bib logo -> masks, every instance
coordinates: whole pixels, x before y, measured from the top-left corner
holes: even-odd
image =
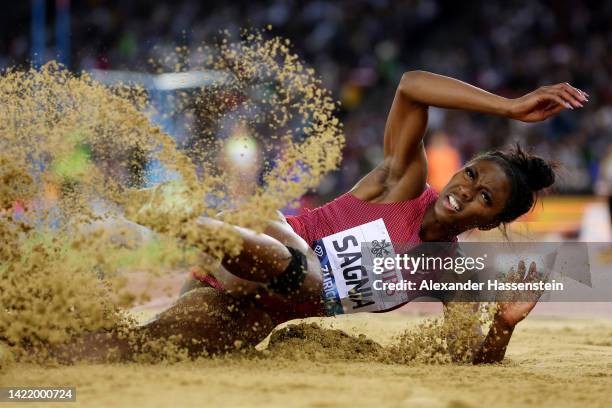
[[[390,249],[391,243],[386,241],[385,239],[384,239],[379,242],[378,240],[373,240],[371,243],[371,251],[372,255],[376,258],[382,258],[386,257],[390,255]]]
[[[340,268],[346,283],[350,300],[354,303],[353,309],[359,309],[371,305],[375,303],[372,297],[372,290],[366,268],[362,264],[362,258],[361,247],[356,237],[352,235],[348,235],[343,238],[341,243],[338,241],[331,241],[336,252],[336,256],[341,260]]]

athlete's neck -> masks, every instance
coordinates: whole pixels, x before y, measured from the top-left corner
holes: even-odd
[[[440,223],[435,216],[434,206],[436,202],[432,202],[427,209],[424,216],[419,233],[419,238],[424,242],[449,242],[462,231],[457,231],[451,226]]]

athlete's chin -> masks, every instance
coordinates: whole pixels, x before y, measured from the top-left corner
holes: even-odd
[[[452,223],[457,213],[448,209],[444,203],[444,199],[442,195],[436,202],[434,207],[434,211],[436,216],[436,220],[440,223],[444,224],[448,224]]]

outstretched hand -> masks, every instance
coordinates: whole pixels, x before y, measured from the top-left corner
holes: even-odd
[[[588,102],[588,94],[566,83],[561,83],[555,85],[547,86],[543,86],[521,97],[510,100],[509,117],[525,122],[535,122],[544,120],[554,115],[564,109],[582,108],[584,103]]]
[[[541,296],[543,291],[508,291],[504,295],[502,301],[497,302],[498,307],[493,321],[490,327],[489,332],[480,346],[475,353],[473,361],[474,364],[491,363],[502,361],[515,326],[528,315],[535,306]],[[520,261],[516,272],[513,267],[507,277],[507,283],[535,282],[538,278],[538,275],[535,262],[531,262],[528,273],[525,273],[526,269],[524,261]]]
[[[498,310],[497,315],[508,327],[513,327],[527,316],[535,306],[542,294],[542,291],[531,291],[527,292],[523,291],[514,294],[518,300],[498,302]],[[537,280],[538,275],[535,262],[531,262],[528,272],[525,274],[526,267],[524,262],[520,261],[516,272],[513,267],[508,276],[507,282],[533,282]]]

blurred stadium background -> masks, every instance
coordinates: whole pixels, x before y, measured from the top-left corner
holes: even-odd
[[[479,152],[518,140],[544,156],[558,160],[564,166],[557,188],[535,211],[525,216],[517,226],[542,237],[610,241],[609,197],[612,191],[612,1],[456,1],[433,0],[251,1],[194,1],[32,0],[13,3],[1,12],[0,68],[25,67],[56,59],[74,71],[95,71],[100,79],[112,80],[135,74],[154,74],[150,60],[160,60],[178,45],[194,49],[224,30],[237,37],[240,28],[272,26],[270,34],[290,38],[298,54],[320,74],[324,84],[342,104],[340,115],[345,125],[347,143],[341,168],[323,181],[318,190],[301,199],[302,207],[314,208],[347,190],[381,159],[384,122],[399,78],[407,70],[422,69],[452,76],[511,98],[545,84],[567,81],[591,94],[586,108],[567,112],[543,123],[529,125],[493,117],[432,109],[427,140],[430,162],[430,183],[438,188],[464,161]],[[163,67],[171,73],[173,66]],[[148,85],[154,92],[157,85]]]

